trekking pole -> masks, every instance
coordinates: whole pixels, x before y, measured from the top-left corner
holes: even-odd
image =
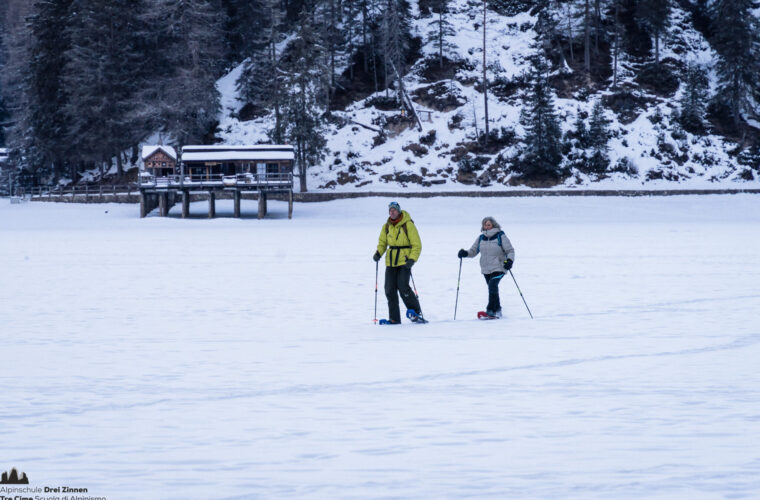
[[[456,296],[454,315],[454,320],[456,320],[457,307],[458,303],[458,296],[459,292],[461,275],[462,265],[462,259],[461,257],[459,258],[460,262],[458,278]]]
[[[411,269],[409,269],[409,277],[412,278],[412,287],[414,287],[414,296],[417,297],[417,302],[420,306],[420,312],[419,316],[422,317],[422,304],[420,304],[420,297],[418,293],[417,292],[417,285],[414,284],[414,276]],[[423,317],[422,319],[422,323],[427,323]],[[409,315],[408,311],[407,310],[407,316],[410,320]]]
[[[510,268],[509,272],[513,279],[520,295],[529,313],[531,318],[533,319],[533,316],[521,291],[511,270]]]
[[[375,291],[374,312],[374,319],[373,321],[376,325],[378,321],[377,316],[377,304],[378,284],[379,262],[380,261],[376,261],[376,274]]]
[[[413,286],[414,292],[418,302],[419,304],[419,296],[417,292],[416,285],[415,286],[413,275],[410,268],[410,275]],[[420,313],[421,311],[421,303],[420,305]]]

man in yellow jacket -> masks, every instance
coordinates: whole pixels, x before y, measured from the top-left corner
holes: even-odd
[[[397,202],[390,202],[389,207],[389,217],[386,223],[382,226],[376,251],[373,257],[374,261],[378,262],[383,254],[386,253],[385,292],[388,302],[390,323],[395,324],[400,323],[400,315],[398,295],[400,294],[405,306],[415,312],[417,317],[410,317],[413,321],[424,322],[418,298],[410,287],[411,268],[419,258],[421,251],[421,240],[416,227],[409,214],[401,209]]]

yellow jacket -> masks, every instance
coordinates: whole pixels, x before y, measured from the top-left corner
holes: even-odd
[[[388,249],[385,259],[386,266],[391,267],[399,267],[404,265],[408,258],[412,259],[417,262],[420,255],[422,246],[420,237],[416,227],[410,216],[406,211],[402,211],[402,216],[400,221],[394,225],[389,219],[381,228],[377,250],[381,256]]]

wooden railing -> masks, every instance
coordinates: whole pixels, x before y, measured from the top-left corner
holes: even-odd
[[[239,186],[250,186],[293,185],[293,173],[242,173],[233,175],[212,174],[208,175],[185,175],[183,179],[180,175],[175,175],[163,177],[158,177],[142,174],[138,183],[140,188],[196,188],[226,186],[230,187]]]
[[[66,197],[83,196],[87,199],[90,197],[112,197],[122,195],[130,195],[139,193],[136,184],[123,184],[125,185],[69,186],[41,187],[42,186],[28,188],[27,192],[32,199],[58,199]]]

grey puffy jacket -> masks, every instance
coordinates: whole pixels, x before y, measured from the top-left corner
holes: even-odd
[[[506,235],[502,233],[501,240],[501,246],[499,246],[498,238],[482,240],[479,235],[468,252],[468,257],[474,257],[480,252],[480,264],[482,274],[487,274],[505,271],[503,263],[508,258],[514,261],[515,257],[514,249],[510,241]],[[481,231],[483,235],[487,238],[495,236],[502,229],[499,227],[494,227],[490,229]]]

